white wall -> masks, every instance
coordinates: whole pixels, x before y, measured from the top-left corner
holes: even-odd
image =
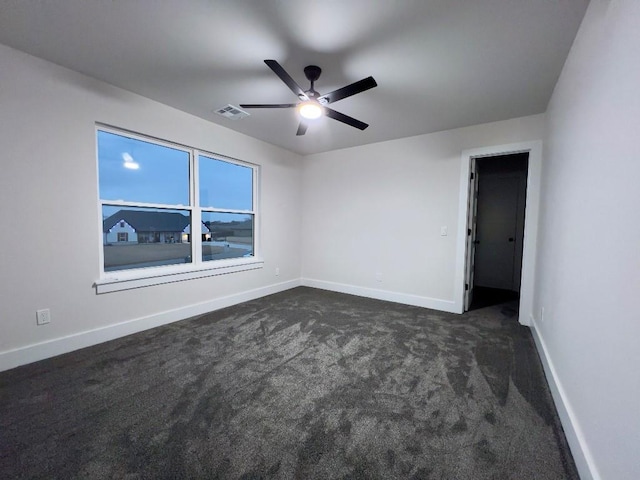
[[[0,370],[85,344],[82,338],[100,341],[115,335],[137,330],[136,321],[116,329],[103,328],[118,323],[139,319],[138,326],[148,326],[297,284],[300,273],[300,251],[301,157],[294,154],[152,101],[0,45],[0,154],[2,169],[0,176],[0,224],[8,226],[0,236]],[[261,165],[262,250],[265,261],[264,269],[99,295],[92,286],[99,276],[100,221],[97,204],[95,122],[101,122],[161,138],[201,148]],[[35,311],[42,308],[51,308],[52,323],[36,327]],[[96,329],[102,333],[54,342],[49,341]],[[63,221],[71,233],[61,240],[56,236]],[[23,348],[42,342],[49,342],[34,348]],[[273,275],[276,266],[280,268],[280,277]]]
[[[468,149],[538,140],[544,135],[544,115],[537,115],[324,153],[305,157],[303,174],[304,212],[302,221],[303,283],[313,286],[425,306],[455,312],[456,290],[456,284],[456,259],[464,254],[458,251],[459,201],[461,197],[461,153]],[[447,236],[441,236],[442,226],[447,227]],[[381,282],[375,277],[380,272]]]
[[[627,480],[640,478],[640,317],[638,306],[640,287],[640,124],[640,3],[636,0],[592,0],[548,108],[548,135],[543,170],[534,327],[547,364],[548,373],[573,451],[583,478]]]

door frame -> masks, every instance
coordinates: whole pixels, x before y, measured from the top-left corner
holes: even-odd
[[[456,253],[456,268],[454,290],[455,311],[462,314],[464,310],[465,288],[469,266],[467,262],[471,238],[467,235],[469,211],[471,204],[469,196],[471,165],[475,158],[522,153],[529,152],[528,165],[525,216],[519,314],[519,322],[524,325],[531,325],[533,310],[536,252],[536,244],[539,212],[542,153],[542,140],[517,143],[464,150],[461,155],[460,198],[459,203]]]

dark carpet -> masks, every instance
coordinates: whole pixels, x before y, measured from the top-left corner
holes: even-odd
[[[556,415],[529,329],[518,324],[514,302],[458,315],[302,287],[1,373],[0,374],[0,478],[184,479],[578,479]]]

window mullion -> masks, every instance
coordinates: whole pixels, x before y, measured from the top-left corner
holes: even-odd
[[[193,264],[197,265],[202,262],[201,254],[202,250],[202,238],[201,231],[202,219],[200,206],[199,183],[199,152],[193,148],[190,153],[190,187],[191,193],[190,198],[192,207],[191,211],[192,253]]]
[[[117,200],[100,199],[101,204],[108,206],[118,206],[140,208],[169,209],[167,210],[182,210],[189,209],[189,205],[177,204],[164,204],[158,203],[136,202]]]
[[[221,213],[240,214],[251,215],[255,214],[255,210],[239,210],[219,208],[207,207],[200,207],[203,212]]]

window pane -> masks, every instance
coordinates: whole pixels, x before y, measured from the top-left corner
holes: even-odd
[[[242,210],[253,210],[253,169],[251,168],[207,157],[199,156],[200,206],[212,208]]]
[[[190,211],[144,208],[125,208],[113,206],[103,206],[102,212],[103,218],[103,236],[104,270],[109,271],[177,264],[191,263]]]
[[[202,212],[203,229],[202,238],[202,261],[254,256],[254,226],[253,215],[225,213]]]
[[[188,152],[103,131],[98,131],[99,194],[101,199],[176,205],[189,205],[189,156]]]

